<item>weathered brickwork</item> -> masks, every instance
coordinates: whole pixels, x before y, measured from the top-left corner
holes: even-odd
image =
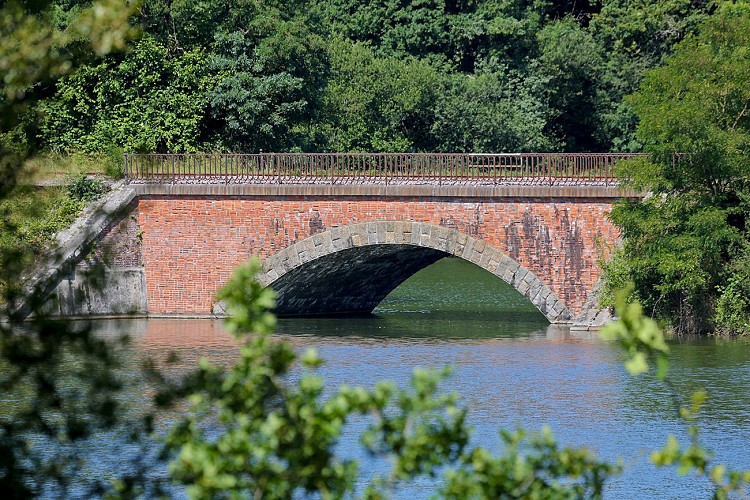
[[[288,197],[271,200],[260,197],[141,196],[138,202],[137,210],[146,276],[148,308],[151,314],[210,314],[215,301],[215,293],[229,278],[233,269],[254,254],[267,258],[303,239],[336,228],[369,221],[407,221],[456,230],[498,250],[516,261],[534,274],[576,315],[599,276],[600,242],[610,246],[619,239],[617,232],[606,216],[611,207],[611,200],[571,198],[540,199],[380,198],[320,198]]]
[[[96,239],[93,253],[97,260],[105,263],[108,267],[117,268],[137,268],[142,267],[142,245],[140,229],[138,224],[137,199],[129,204],[122,213],[113,219]]]

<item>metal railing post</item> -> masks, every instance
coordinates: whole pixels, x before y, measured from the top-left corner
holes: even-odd
[[[275,158],[274,153],[269,153],[268,156],[269,156],[268,161],[270,165],[270,170],[273,174],[274,170],[276,170],[277,183],[280,184],[282,183],[281,178],[281,171],[279,167],[278,169],[278,162],[275,161]]]

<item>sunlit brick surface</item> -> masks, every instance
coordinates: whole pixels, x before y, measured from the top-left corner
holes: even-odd
[[[133,214],[137,215],[147,284],[149,312],[153,314],[210,314],[215,300],[215,293],[229,278],[234,268],[255,254],[265,258],[308,236],[333,228],[366,221],[413,221],[452,228],[484,241],[510,256],[535,274],[564,301],[572,313],[577,314],[600,273],[599,262],[618,239],[617,231],[607,218],[612,202],[607,199],[502,199],[350,198],[306,199],[298,196],[272,200],[259,197],[146,197],[140,198]]]

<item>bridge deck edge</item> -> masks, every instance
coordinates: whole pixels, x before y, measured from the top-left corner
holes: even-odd
[[[263,184],[134,184],[130,185],[138,196],[248,196],[263,197],[296,196],[345,197],[413,197],[436,198],[624,198],[641,198],[642,194],[635,191],[617,186],[567,186],[561,185],[507,186],[461,186],[409,185],[379,185]]]

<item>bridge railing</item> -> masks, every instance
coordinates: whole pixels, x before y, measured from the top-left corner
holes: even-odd
[[[535,185],[608,185],[616,183],[614,169],[617,162],[637,155],[621,153],[520,153],[485,154],[399,153],[271,153],[249,154],[134,154],[126,153],[124,159],[125,176],[128,182],[140,183],[313,184],[408,184]]]

